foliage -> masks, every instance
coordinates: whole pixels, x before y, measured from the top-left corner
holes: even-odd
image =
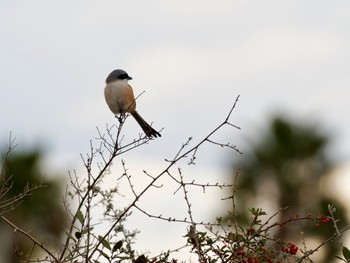
[[[327,136],[321,133],[319,127],[286,120],[280,117],[276,117],[271,122],[266,132],[261,134],[250,147],[251,151],[233,164],[234,168],[239,167],[241,175],[237,184],[238,192],[236,196],[240,201],[235,210],[238,219],[242,225],[248,218],[246,207],[250,205],[259,206],[263,204],[268,207],[289,207],[289,209],[283,210],[280,215],[281,221],[294,215],[311,212],[323,214],[327,213],[327,204],[335,204],[338,210],[338,216],[340,227],[345,227],[348,223],[343,206],[333,198],[329,197],[324,190],[320,188],[320,182],[333,167],[325,152],[329,140]],[[311,236],[316,236],[321,240],[326,238],[332,234],[332,229],[328,228],[316,229],[302,221],[284,228],[277,231],[276,236],[285,239],[299,239],[298,229]],[[332,243],[327,248],[325,262],[329,262],[337,252],[337,243]]]
[[[41,157],[41,152],[38,150],[27,152],[12,152],[15,146],[15,141],[10,138],[8,151],[3,154],[4,158],[2,165],[0,181],[0,214],[8,220],[22,226],[24,228],[29,229],[46,244],[54,247],[63,232],[65,224],[65,214],[61,200],[61,193],[60,184],[53,179],[45,178],[39,168],[39,164]],[[8,250],[7,255],[6,262],[17,262],[22,253],[30,253],[33,245],[25,238],[15,238],[13,232],[5,232],[5,225],[0,222],[0,229],[6,239],[2,242],[5,248],[7,243],[12,248],[12,243],[16,240],[15,251]],[[10,251],[14,253],[8,253]]]
[[[5,216],[11,206],[11,199],[4,199],[4,194],[0,195],[1,200],[5,207],[0,214],[0,219],[11,227],[17,234],[22,236],[32,243],[32,251],[21,253],[21,262],[54,262],[58,263],[101,262],[134,262],[138,263],[149,262],[178,262],[174,252],[185,251],[196,256],[198,262],[253,262],[313,262],[312,256],[322,247],[328,246],[332,241],[338,241],[338,250],[343,253],[338,259],[349,263],[350,252],[341,242],[341,236],[350,228],[339,228],[335,206],[329,206],[327,214],[306,214],[302,216],[295,215],[283,219],[279,216],[288,209],[280,209],[277,213],[270,215],[261,208],[249,208],[249,218],[244,224],[240,223],[236,215],[235,208],[240,199],[237,199],[237,178],[241,175],[237,171],[234,184],[220,183],[216,181],[210,182],[201,182],[188,179],[179,165],[185,161],[189,165],[196,165],[198,151],[206,145],[228,149],[240,154],[236,146],[230,143],[222,143],[213,139],[215,133],[224,128],[235,129],[240,128],[230,123],[229,119],[238,99],[237,98],[226,119],[204,138],[191,147],[192,138],[182,145],[173,158],[167,159],[164,169],[155,175],[143,171],[148,181],[142,188],[135,186],[135,179],[129,171],[125,161],[121,160],[119,178],[111,170],[113,162],[127,152],[151,142],[150,138],[141,136],[137,139],[129,142],[125,141],[121,132],[128,115],[120,115],[118,125],[107,127],[103,134],[98,128],[97,147],[90,143],[90,152],[82,157],[86,173],[83,177],[74,171],[69,173],[70,186],[67,190],[63,201],[69,223],[66,228],[63,239],[56,238],[61,245],[54,249],[33,232],[27,231],[16,221]],[[138,230],[127,229],[126,222],[136,210],[144,216],[173,224],[177,223],[184,225],[184,245],[156,255],[149,253],[140,253],[134,249]],[[213,222],[196,221],[191,194],[197,187],[205,193],[208,189],[231,189],[233,186],[234,191],[232,195],[224,199],[232,204],[233,209],[226,219],[218,218]],[[185,218],[164,215],[160,212],[155,214],[147,210],[139,200],[145,199],[145,195],[163,187],[160,181],[166,177],[176,186],[175,194],[182,194],[187,214]],[[298,243],[275,235],[278,231],[301,221],[317,229],[331,228],[333,234],[322,241],[315,248],[310,248],[303,236]],[[118,184],[103,186],[103,182],[112,172],[118,183],[124,181],[129,186],[130,196],[126,205],[121,205]],[[19,200],[28,198],[25,186]],[[6,187],[1,189],[9,189],[12,179],[6,179]],[[42,192],[41,187],[29,189]],[[42,254],[35,254],[39,250]],[[103,223],[103,228],[98,227]]]

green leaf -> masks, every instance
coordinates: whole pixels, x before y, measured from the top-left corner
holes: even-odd
[[[79,233],[78,231],[74,233],[76,238],[79,239],[80,239],[82,235],[80,231]]]
[[[96,250],[99,251],[100,254],[108,260],[109,260],[109,257],[106,253],[99,249]]]
[[[349,263],[350,259],[350,250],[346,247],[343,246],[342,251],[344,257]]]
[[[84,228],[81,232],[81,234],[85,234],[92,231],[94,228],[95,227],[92,227],[88,228]]]
[[[120,249],[122,247],[123,243],[123,241],[121,240],[117,242],[113,247],[113,252],[115,252],[115,251]]]
[[[79,209],[76,214],[76,217],[83,226],[84,221],[84,217],[81,211]]]
[[[98,238],[102,245],[109,250],[111,250],[111,247],[108,241],[103,238],[102,236],[98,236]]]
[[[334,214],[336,211],[336,209],[333,205],[329,204],[328,205],[328,211],[332,214]]]
[[[259,213],[259,217],[261,215],[267,215],[267,213],[261,210]]]

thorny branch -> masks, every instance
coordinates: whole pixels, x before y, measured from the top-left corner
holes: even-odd
[[[112,263],[113,256],[109,257],[102,249],[107,248],[113,253],[118,249],[132,256],[128,259],[134,259],[134,252],[131,248],[132,238],[137,232],[128,232],[123,225],[124,221],[135,209],[149,217],[166,221],[184,223],[189,225],[187,236],[193,250],[197,253],[199,261],[206,262],[208,258],[201,240],[205,236],[195,228],[200,225],[205,226],[214,236],[218,240],[223,240],[225,245],[233,237],[239,237],[237,243],[231,247],[230,255],[226,258],[213,246],[211,252],[215,254],[224,262],[239,260],[240,244],[244,238],[249,249],[256,250],[249,245],[263,237],[268,241],[277,241],[270,237],[268,233],[272,228],[279,227],[300,220],[309,220],[311,217],[293,217],[281,223],[270,223],[284,208],[272,215],[262,224],[259,218],[260,214],[256,213],[252,220],[249,231],[238,225],[235,212],[235,194],[239,169],[237,170],[233,185],[229,184],[209,183],[198,183],[193,180],[187,182],[179,167],[176,175],[171,172],[171,168],[181,160],[188,158],[188,164],[195,164],[197,152],[203,144],[207,143],[236,151],[241,154],[235,145],[228,143],[221,143],[215,141],[210,137],[225,125],[238,129],[239,127],[230,123],[229,119],[238,101],[239,95],[235,101],[224,121],[213,130],[203,139],[190,149],[186,150],[189,146],[192,138],[182,145],[172,160],[164,160],[169,164],[160,173],[155,176],[143,171],[150,180],[140,192],[135,189],[130,175],[124,161],[122,159],[123,175],[118,179],[125,178],[133,196],[132,201],[123,209],[114,209],[112,202],[114,193],[117,193],[117,187],[111,188],[108,192],[104,192],[100,189],[99,184],[104,176],[108,174],[113,161],[116,157],[133,149],[149,142],[149,138],[140,136],[138,139],[125,143],[124,138],[121,134],[122,128],[128,115],[118,116],[119,124],[111,127],[106,126],[107,134],[102,133],[97,127],[99,146],[95,149],[90,141],[90,152],[87,157],[81,156],[87,173],[87,179],[80,179],[75,173],[68,173],[75,193],[70,195],[78,198],[78,204],[76,210],[72,211],[65,199],[67,213],[73,217],[61,252],[57,256],[42,243],[33,237],[29,232],[18,227],[4,216],[4,210],[0,212],[0,218],[14,229],[13,230],[20,233],[33,242],[32,251],[36,245],[47,253],[47,259],[54,263],[71,262],[78,262],[77,257],[87,262],[99,261],[100,258],[105,258]],[[220,222],[216,223],[197,222],[194,218],[189,192],[189,187],[197,187],[202,188],[204,193],[206,188],[213,187],[223,188],[233,186],[233,194],[225,199],[232,199],[232,218],[236,236],[232,236],[232,229],[227,230]],[[178,186],[174,193],[175,194],[182,189],[188,216],[183,219],[151,214],[140,206],[138,202],[151,187],[156,188],[164,187],[157,181],[164,176],[171,178]],[[95,198],[100,193],[105,198],[101,201],[106,208],[105,216],[109,216],[109,211],[113,212],[110,220],[111,224],[101,237],[94,234],[92,221]],[[336,233],[311,250],[301,250],[303,256],[296,258],[296,262],[307,260],[312,262],[309,256],[318,251],[321,247],[338,238],[339,242],[343,232],[350,230],[350,226],[340,231],[337,226],[337,220],[333,217],[334,208],[329,207],[329,209]],[[106,241],[117,235],[113,231],[122,233],[126,248],[120,249],[121,241],[116,242],[115,246],[119,244],[119,248],[109,247],[111,243]],[[96,162],[98,170],[96,176],[92,168],[97,156],[101,157],[102,162]],[[18,196],[6,202],[11,204],[23,198],[28,192],[24,192],[23,196]],[[214,226],[220,227],[225,236],[212,230]],[[11,151],[14,140],[10,139],[9,149],[7,154]],[[188,244],[168,252],[177,251],[188,246]],[[4,165],[2,168],[0,180],[4,178]],[[255,251],[258,256],[264,256],[263,252]],[[0,197],[4,196],[3,188],[0,188]],[[86,234],[83,241],[82,234]],[[3,208],[1,201],[0,208]],[[121,260],[127,259],[120,257]]]
[[[2,215],[1,214],[1,219],[5,222],[12,227],[15,232],[18,232],[25,236],[30,240],[36,245],[40,247],[42,249],[53,259],[50,261],[56,263],[61,262],[44,244],[37,240],[31,235],[27,232],[18,227],[4,216]]]
[[[88,185],[83,195],[81,195],[80,187],[75,185],[76,192],[81,196],[76,211],[80,211],[85,205],[91,193],[94,189],[97,184],[106,173],[112,164],[113,160],[118,156],[139,146],[148,143],[150,139],[145,136],[124,145],[121,144],[123,137],[121,133],[123,126],[128,115],[124,114],[120,115],[121,122],[116,126],[117,130],[115,138],[113,140],[112,133],[112,127],[110,130],[107,126],[107,135],[109,139],[112,139],[113,143],[109,143],[109,140],[98,130],[99,136],[100,134],[99,140],[101,140],[101,145],[109,151],[109,156],[107,160],[100,146],[96,151],[91,144],[90,148],[91,150],[88,156],[86,162],[82,156],[83,161],[88,173],[88,177],[92,176],[91,172],[92,164],[93,160],[96,156],[98,154],[103,157],[104,165],[97,164],[100,168],[100,170],[96,177],[93,177],[94,180],[88,181]],[[66,241],[60,256],[60,260],[63,260],[69,245],[77,219],[77,214],[75,214],[72,220]],[[93,250],[92,255],[97,251]],[[91,256],[86,259],[90,260]]]
[[[149,183],[141,192],[137,193],[132,189],[134,196],[134,200],[122,211],[109,228],[109,229],[93,248],[88,257],[88,260],[91,260],[94,255],[98,250],[103,241],[106,240],[113,230],[118,224],[125,216],[126,214],[130,212],[133,207],[137,207],[136,204],[140,199],[150,188],[154,186],[157,181],[164,175],[170,174],[170,169],[180,160],[186,158],[189,154],[197,151],[199,147],[206,142],[210,142],[207,140],[215,133],[224,126],[227,125],[237,128],[237,127],[229,123],[229,119],[234,108],[235,108],[239,98],[238,95],[235,101],[224,121],[216,128],[211,132],[203,139],[192,148],[184,152],[185,147],[189,145],[191,138],[183,145],[179,151],[172,160],[165,160],[170,163],[165,169],[156,176],[152,177]],[[104,172],[111,163],[114,158],[116,153],[120,150],[119,146],[116,142],[115,148],[111,157],[109,161],[107,161],[105,167],[101,169]],[[120,126],[117,133],[120,134]],[[82,207],[80,205],[79,209]]]

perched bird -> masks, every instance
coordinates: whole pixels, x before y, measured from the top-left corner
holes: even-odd
[[[148,137],[161,137],[161,134],[151,127],[139,114],[136,110],[136,103],[132,87],[128,84],[128,80],[132,79],[124,70],[118,69],[111,72],[108,76],[106,80],[106,86],[104,90],[105,99],[110,110],[117,116],[118,114],[129,113],[133,116]]]

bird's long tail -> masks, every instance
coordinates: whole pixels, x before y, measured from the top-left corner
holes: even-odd
[[[135,119],[141,127],[145,133],[148,137],[161,137],[161,134],[151,127],[138,113],[138,112],[135,111],[130,114],[135,118]]]

